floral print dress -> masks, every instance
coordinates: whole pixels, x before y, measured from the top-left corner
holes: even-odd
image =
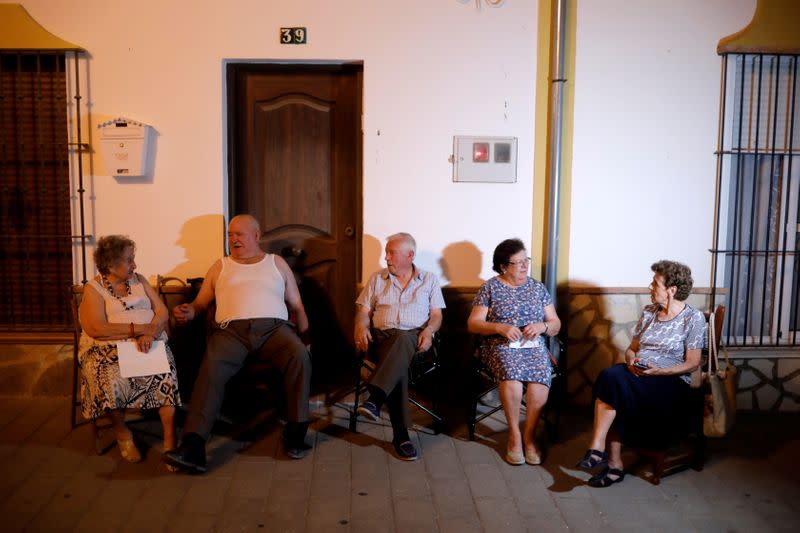
[[[130,378],[123,378],[120,374],[116,341],[107,341],[91,338],[83,331],[80,341],[78,358],[81,371],[80,381],[82,412],[83,418],[92,419],[104,416],[109,409],[121,409],[134,408],[147,409],[156,408],[166,405],[177,406],[181,404],[179,393],[176,369],[173,356],[168,346],[166,346],[170,372],[162,374]],[[103,298],[108,321],[112,323],[149,323],[153,316],[150,301],[136,275],[130,280],[131,294],[121,299],[117,298],[94,279],[88,282]],[[162,333],[160,340],[167,341],[166,333]]]
[[[513,324],[521,329],[528,324],[544,321],[544,307],[552,304],[552,298],[543,284],[529,277],[524,284],[514,287],[504,284],[497,276],[490,279],[481,286],[473,301],[473,306],[484,306],[488,308],[486,320],[490,322]],[[549,352],[542,336],[537,337],[536,344],[529,348],[510,348],[508,339],[500,335],[493,335],[482,338],[481,355],[484,364],[498,381],[511,380],[538,383],[550,386],[552,372]]]

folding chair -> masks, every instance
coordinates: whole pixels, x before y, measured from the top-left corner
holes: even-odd
[[[479,413],[478,405],[483,398],[499,386],[484,365],[480,356],[481,337],[476,336],[475,348],[473,352],[472,365],[472,385],[467,418],[467,423],[470,440],[475,440],[476,427],[478,423],[502,409],[502,404],[498,403]],[[551,439],[555,441],[558,437],[558,430],[564,386],[564,377],[560,362],[563,358],[563,350],[560,350],[560,358],[556,359],[550,350],[551,366],[551,384],[547,402],[543,411],[542,416]],[[552,343],[557,343],[559,350],[562,346],[558,338],[550,337]],[[523,405],[525,403],[523,390]]]
[[[432,340],[432,346],[427,352],[416,353],[408,370],[409,389],[419,389],[428,384],[433,384],[431,394],[431,406],[428,407],[415,397],[409,394],[409,402],[429,415],[433,420],[433,429],[436,434],[440,433],[442,428],[444,419],[439,412],[439,392],[440,388],[434,379],[441,369],[441,364],[439,352],[440,338],[439,334],[435,333]],[[353,408],[350,414],[350,422],[349,429],[353,432],[357,432],[357,411],[360,401],[360,397],[366,388],[362,371],[369,376],[375,369],[374,363],[370,360],[368,352],[359,352],[355,366],[355,387]]]

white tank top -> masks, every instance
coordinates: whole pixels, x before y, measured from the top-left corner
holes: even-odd
[[[285,282],[275,263],[274,254],[266,254],[258,263],[246,264],[237,263],[229,257],[222,258],[222,267],[215,287],[216,311],[215,320],[221,324],[225,324],[232,320],[258,318],[273,318],[288,319],[288,311],[284,298]]]

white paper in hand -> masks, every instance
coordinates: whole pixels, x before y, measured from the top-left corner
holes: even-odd
[[[118,352],[118,357],[121,376],[125,378],[147,376],[165,373],[170,371],[169,363],[167,357],[164,341],[156,340],[152,343],[151,349],[146,353],[138,351],[137,344],[133,341],[121,341],[116,343]]]
[[[531,348],[535,347],[538,343],[538,337],[536,340],[532,339],[526,340],[522,339],[515,341],[509,342],[508,347],[514,349]]]

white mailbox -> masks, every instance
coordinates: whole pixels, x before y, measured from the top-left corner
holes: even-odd
[[[140,122],[120,117],[105,122],[98,125],[100,140],[105,167],[110,175],[119,176],[141,176],[145,175],[152,128],[148,125]]]

